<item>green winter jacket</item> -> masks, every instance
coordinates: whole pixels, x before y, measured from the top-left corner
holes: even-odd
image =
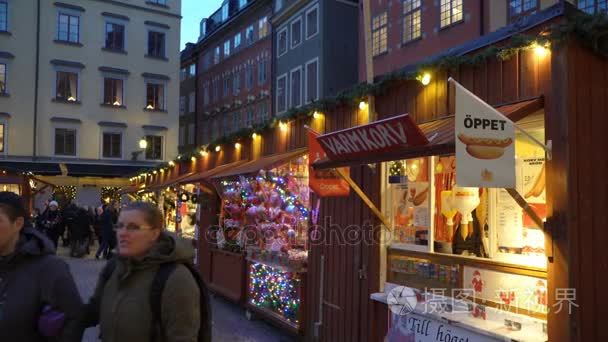
[[[169,262],[184,263],[192,261],[194,254],[193,248],[187,242],[164,232],[147,256],[139,260],[130,258],[118,258],[115,270],[105,284],[101,274],[94,294],[87,305],[83,318],[86,327],[99,324],[102,342],[150,342],[153,318],[150,302],[150,293],[153,280],[160,265]],[[159,341],[174,342],[197,342],[200,323],[200,292],[197,284],[189,270],[184,265],[178,265],[167,280],[162,296],[161,309],[161,320],[167,337],[161,340],[160,327],[155,327]]]

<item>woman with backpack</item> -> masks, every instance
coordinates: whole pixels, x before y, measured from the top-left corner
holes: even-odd
[[[28,215],[21,197],[11,192],[0,192],[0,341],[38,342],[45,341],[81,341],[82,330],[78,320],[82,309],[82,302],[67,264],[56,256],[53,243],[40,232],[31,227],[27,219]]]
[[[198,275],[191,266],[194,255],[192,247],[186,242],[163,231],[163,216],[159,209],[150,203],[135,202],[122,209],[115,228],[118,242],[118,256],[108,262],[101,274],[94,294],[85,309],[83,327],[99,325],[102,342],[116,342],[121,341],[140,342],[178,342],[210,341],[211,331],[207,293]]]

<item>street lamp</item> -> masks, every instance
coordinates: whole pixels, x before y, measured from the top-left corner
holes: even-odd
[[[142,149],[146,149],[148,144],[146,139],[144,138],[142,138],[139,142],[139,147]]]

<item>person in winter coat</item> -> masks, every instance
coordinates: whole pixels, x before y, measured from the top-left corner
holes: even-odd
[[[59,238],[62,234],[62,218],[59,209],[57,201],[51,201],[47,209],[43,215],[43,229],[46,233],[47,237],[53,242],[55,248],[57,248]]]
[[[94,231],[94,232],[100,247],[102,244],[102,224],[101,217],[103,213],[103,208],[98,206],[95,210],[93,223]]]
[[[114,230],[114,217],[113,206],[107,205],[103,210],[103,212],[100,217],[100,222],[102,238],[102,243],[99,248],[96,254],[97,260],[102,254],[104,258],[109,259],[112,255],[111,251],[114,249],[116,243],[115,242],[116,238]]]
[[[69,254],[73,257],[80,257],[88,253],[89,247],[89,241],[91,229],[91,221],[87,210],[81,207],[76,213],[70,234],[71,253]]]
[[[86,308],[82,324],[87,327],[99,324],[102,342],[117,342],[121,341],[138,342],[160,341],[169,342],[197,342],[201,324],[200,289],[192,273],[184,264],[191,263],[194,255],[193,248],[184,241],[163,231],[163,217],[157,207],[149,203],[135,202],[124,208],[120,214],[116,228],[118,243],[118,256],[107,264],[114,262],[114,267],[108,276],[106,268],[100,277],[94,294]],[[160,319],[155,326],[151,302],[151,288],[156,275],[162,264],[175,263],[175,267],[166,280],[160,302]]]
[[[22,199],[16,194],[9,192],[0,192],[0,341],[41,342],[50,340],[64,342],[81,341],[83,331],[78,319],[82,309],[81,299],[67,264],[56,256],[52,242],[42,234],[31,227],[26,220],[27,214]],[[44,306],[49,306],[65,315],[65,321],[59,335],[48,339],[37,328]]]

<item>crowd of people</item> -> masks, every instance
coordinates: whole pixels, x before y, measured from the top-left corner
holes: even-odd
[[[45,341],[80,342],[86,328],[98,325],[102,342],[142,342],[146,341],[186,342],[211,341],[211,317],[206,287],[192,264],[194,250],[191,244],[165,231],[162,213],[151,203],[134,202],[123,207],[117,217],[115,207],[109,206],[98,211],[94,217],[99,220],[102,246],[112,247],[112,241],[117,245],[116,255],[109,260],[100,273],[94,294],[86,304],[82,301],[67,263],[56,255],[56,246],[60,238],[74,246],[86,239],[95,223],[93,216],[84,208],[69,206],[60,211],[57,203],[50,202],[47,208],[35,218],[37,228],[34,228],[22,198],[11,192],[0,192],[0,341],[38,342]],[[102,233],[106,224],[112,224],[115,241]]]
[[[95,255],[97,259],[101,257],[109,259],[113,256],[112,250],[116,247],[116,240],[113,228],[117,221],[118,215],[118,208],[115,203],[105,204],[96,208],[84,206],[79,206],[70,202],[61,209],[57,201],[53,200],[46,203],[43,210],[35,209],[32,221],[34,228],[45,235],[53,242],[56,250],[59,246],[60,240],[64,247],[70,247],[70,257],[83,257],[90,254],[91,248],[97,240],[99,247]]]

